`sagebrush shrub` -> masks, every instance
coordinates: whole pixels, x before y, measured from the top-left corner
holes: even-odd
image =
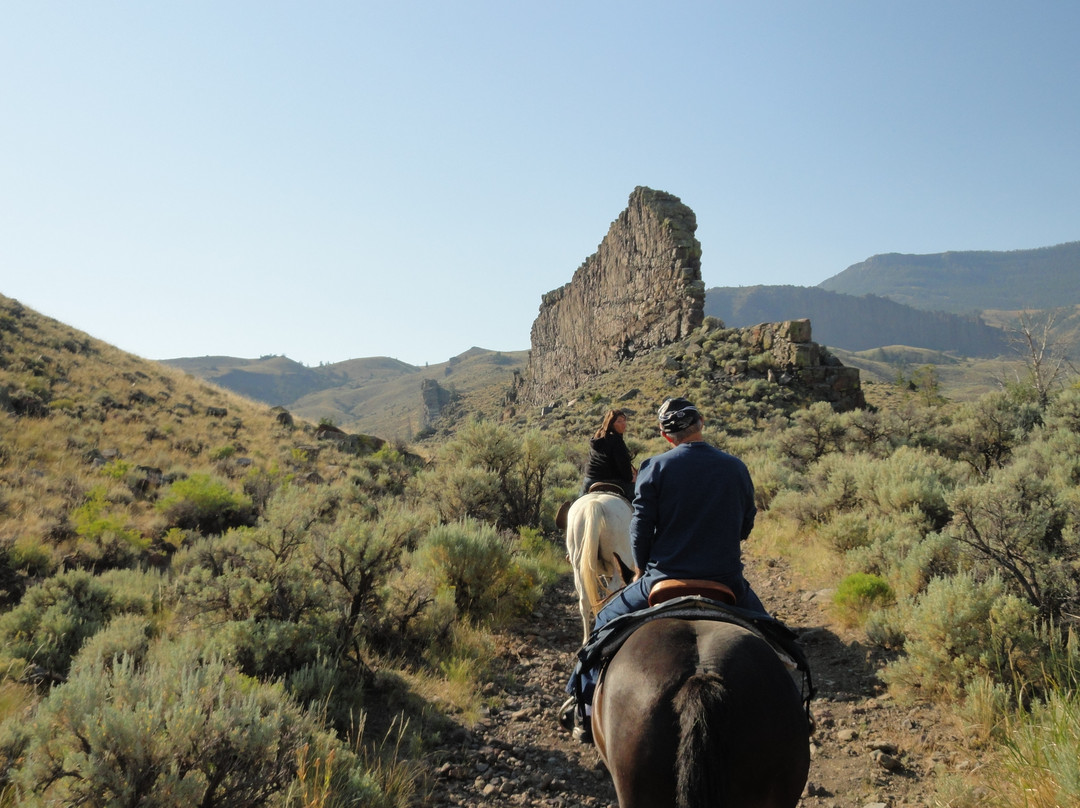
[[[948,523],[951,513],[946,500],[947,493],[955,487],[964,474],[956,464],[924,449],[901,446],[887,457],[874,463],[863,456],[862,461],[852,466],[860,505],[871,506],[882,515],[900,515],[916,510],[925,516],[929,530],[936,530]]]
[[[49,694],[30,723],[20,727],[6,726],[0,748],[12,765],[8,773],[20,805],[153,805],[165,808],[198,805],[287,805],[289,793],[299,790],[298,763],[304,754],[324,762],[326,774],[325,804],[372,806],[386,805],[380,789],[355,756],[321,729],[318,723],[289,699],[281,685],[263,684],[242,676],[218,659],[200,660],[164,647],[142,666],[124,656],[113,665],[91,664]]]
[[[491,526],[472,520],[463,520],[453,524],[435,526],[425,537],[418,551],[418,561],[423,567],[432,571],[443,585],[454,590],[455,603],[461,615],[483,622],[522,612],[531,606],[536,594],[534,590],[536,581],[513,556],[506,540]]]
[[[0,617],[0,642],[3,666],[10,676],[28,668],[36,679],[59,680],[66,676],[73,658],[87,640],[107,624],[114,616],[125,612],[149,615],[153,609],[153,598],[132,596],[118,599],[112,586],[83,570],[75,570],[56,575],[27,590],[19,605]]]
[[[998,471],[985,483],[960,489],[949,500],[955,515],[949,532],[962,546],[968,559],[979,569],[1004,576],[1015,592],[1049,616],[1058,615],[1064,605],[1080,600],[1080,588],[1074,571],[1080,560],[1080,547],[1075,540],[1075,532],[1069,530],[1071,517],[1067,502],[1059,496],[1059,489],[1032,462],[1018,462]]]
[[[1028,667],[1040,644],[1035,625],[1036,609],[1008,593],[1002,579],[995,577],[980,582],[968,573],[932,581],[922,595],[902,603],[896,615],[903,638],[903,656],[888,664],[881,674],[883,680],[901,691],[935,700],[954,700],[960,697],[969,683],[983,675],[1008,686],[1015,684],[1015,673]]]
[[[824,541],[834,550],[840,553],[847,553],[852,550],[867,546],[871,541],[869,517],[867,513],[858,511],[842,513],[821,527],[818,532],[819,537]]]

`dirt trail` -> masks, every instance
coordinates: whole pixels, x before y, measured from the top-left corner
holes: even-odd
[[[937,768],[962,769],[972,764],[948,751],[962,747],[928,708],[900,708],[885,694],[875,678],[876,661],[854,636],[840,636],[831,629],[822,608],[828,594],[800,590],[784,561],[748,562],[747,575],[767,607],[797,633],[809,658],[818,693],[811,707],[816,721],[809,781],[800,805],[816,808],[913,808],[932,805],[930,773]],[[570,576],[565,576],[545,597],[529,620],[499,639],[506,673],[485,690],[500,705],[474,726],[457,728],[431,765],[433,789],[421,806],[585,806],[616,807],[613,787],[593,747],[577,744],[557,724],[556,713],[580,638],[580,625]]]

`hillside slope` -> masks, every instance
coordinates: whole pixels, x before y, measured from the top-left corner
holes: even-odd
[[[515,373],[526,367],[528,351],[504,352],[474,347],[443,363],[419,367],[386,357],[358,358],[311,368],[283,357],[264,357],[257,359],[214,357],[169,359],[165,363],[267,404],[283,406],[296,415],[315,423],[327,421],[349,431],[379,436],[388,440],[409,442],[426,427],[454,396],[493,386],[502,388],[511,384]]]
[[[38,313],[9,298],[0,295],[0,538],[18,543],[24,537],[45,537],[58,553],[84,554],[89,544],[80,537],[77,514],[97,489],[114,498],[108,523],[135,543],[161,541],[165,527],[156,494],[171,481],[203,474],[230,481],[237,489],[262,474],[326,476],[338,453],[319,447],[314,425],[163,364],[131,355]],[[363,445],[376,446],[380,441],[366,438]]]

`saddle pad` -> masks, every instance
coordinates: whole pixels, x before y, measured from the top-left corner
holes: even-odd
[[[646,609],[617,617],[597,630],[579,650],[573,680],[578,682],[580,670],[594,670],[599,675],[632,632],[645,623],[656,619],[671,618],[700,620],[705,619],[729,622],[752,632],[768,642],[781,660],[790,659],[803,677],[802,694],[807,710],[815,692],[808,660],[795,635],[785,624],[775,618],[696,595],[689,595],[664,602]]]

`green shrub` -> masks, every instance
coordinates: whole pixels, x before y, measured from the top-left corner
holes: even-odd
[[[835,519],[820,527],[818,534],[823,541],[836,551],[842,553],[868,545],[871,541],[869,521],[866,514],[861,512],[840,513]]]
[[[867,520],[867,544],[847,550],[844,560],[845,568],[853,572],[866,572],[882,575],[899,595],[914,595],[922,591],[933,578],[955,574],[957,567],[958,551],[956,542],[944,533],[928,533],[923,516],[916,511],[890,517],[876,516]]]
[[[823,524],[843,512],[855,510],[860,504],[858,485],[858,466],[875,462],[867,456],[833,453],[825,456],[810,466],[802,477],[796,478],[800,485],[799,490],[786,492],[775,499],[774,508],[781,514],[795,519],[802,525]]]
[[[0,643],[4,665],[12,673],[19,674],[19,666],[31,668],[34,678],[57,680],[66,676],[72,660],[81,647],[116,615],[126,613],[149,615],[154,608],[151,598],[134,596],[117,597],[116,588],[85,571],[76,570],[59,574],[28,589],[19,605],[0,617]]]
[[[948,523],[951,512],[946,500],[947,493],[952,490],[963,476],[962,470],[954,463],[924,449],[902,446],[885,458],[876,462],[863,461],[853,467],[859,503],[866,506],[871,506],[882,515],[899,515],[916,511],[924,516],[929,530],[938,530]]]
[[[227,484],[206,474],[193,474],[189,477],[172,483],[157,506],[173,526],[211,534],[223,533],[227,528],[253,524],[254,512],[251,500],[247,496],[235,493]]]
[[[355,732],[361,719],[365,693],[364,681],[351,669],[344,669],[331,661],[319,658],[298,668],[288,675],[285,680],[286,689],[297,703],[312,712],[320,714],[343,738]]]
[[[369,642],[379,643],[388,631],[404,631],[409,616],[385,613],[388,579],[400,568],[403,554],[415,548],[426,526],[421,515],[390,505],[376,521],[354,515],[354,505],[345,499],[347,488],[319,487],[314,489],[286,486],[275,495],[257,527],[233,530],[216,540],[204,540],[177,552],[172,562],[176,577],[169,595],[179,614],[213,629],[215,646],[238,662],[246,674],[281,677],[323,658],[331,664],[362,666],[363,651]],[[423,610],[425,601],[414,602],[413,608]]]
[[[863,409],[857,409],[841,415],[840,422],[845,431],[844,441],[845,445],[856,452],[864,452],[879,457],[887,456],[894,446],[887,419],[878,411]]]
[[[97,669],[103,666],[108,668],[118,659],[125,656],[137,664],[141,664],[148,652],[153,633],[152,622],[147,616],[139,614],[122,614],[114,618],[103,628],[85,642],[73,660],[70,671],[70,676],[78,676],[84,671]]]
[[[1080,435],[1080,383],[1074,383],[1062,391],[1050,402],[1048,425],[1052,425],[1069,431],[1075,435]]]
[[[460,429],[454,439],[441,448],[434,467],[418,475],[415,482],[416,496],[436,503],[443,521],[471,518],[491,523],[502,529],[514,530],[524,525],[538,526],[549,472],[558,460],[558,453],[550,439],[535,431],[518,434],[506,425],[477,420],[469,423]]]
[[[868,613],[872,610],[890,605],[895,600],[893,591],[886,580],[877,575],[862,573],[855,573],[844,578],[838,586],[833,596],[833,603],[842,619],[851,626],[862,623]]]
[[[728,449],[743,459],[751,473],[754,485],[756,506],[763,512],[772,508],[775,498],[785,491],[798,488],[801,483],[801,477],[791,464],[764,449],[750,448],[745,450],[729,445]]]
[[[305,784],[299,778],[300,761],[319,762],[326,775],[320,805],[386,806],[378,785],[349,750],[336,742],[286,696],[282,686],[261,684],[240,675],[219,660],[200,662],[166,647],[141,666],[125,656],[114,665],[93,664],[50,693],[26,727],[5,726],[0,749],[11,764],[10,777],[20,805],[151,805],[160,806],[305,804],[300,794],[315,783]]]
[[[838,451],[842,448],[845,435],[845,425],[839,416],[827,402],[816,402],[807,408],[793,413],[791,426],[779,435],[777,442],[778,450],[797,464],[807,465],[830,453]]]
[[[1025,440],[1031,432],[1041,421],[1041,413],[1038,404],[1005,392],[988,393],[975,401],[961,406],[952,422],[944,432],[944,450],[949,456],[968,464],[982,477],[986,477],[995,469],[1004,467],[1008,462],[1016,446]]]
[[[521,613],[530,608],[535,597],[535,581],[512,555],[506,543],[492,527],[472,520],[464,520],[453,524],[436,526],[427,534],[418,551],[421,566],[433,571],[440,583],[454,591],[456,605],[461,615],[483,622]]]
[[[236,447],[232,445],[225,445],[210,451],[209,458],[214,461],[224,460],[233,457],[237,451]]]
[[[72,398],[57,398],[49,402],[49,406],[50,410],[57,411],[71,412],[77,409],[77,403]]]
[[[1046,470],[1029,458],[997,471],[986,483],[957,490],[949,501],[956,514],[949,532],[963,547],[967,559],[984,573],[1004,575],[1014,592],[1051,617],[1059,615],[1065,605],[1080,602],[1080,586],[1074,573],[1080,561],[1080,543],[1066,493],[1057,487]]]
[[[933,580],[921,596],[903,603],[896,613],[896,623],[903,636],[903,656],[887,665],[881,675],[882,679],[900,691],[938,700],[955,700],[963,693],[967,685],[982,675],[1009,687],[1022,687],[1026,684],[1017,676],[1031,676],[1041,649],[1041,641],[1035,627],[1035,608],[1007,592],[1003,581],[996,577],[981,582],[967,574]]]
[[[150,541],[134,529],[127,526],[129,517],[126,511],[116,509],[108,499],[105,489],[99,486],[88,492],[86,501],[73,511],[72,520],[77,534],[91,545],[98,545],[104,548],[111,544],[117,544],[122,548],[127,544],[127,553],[122,550],[117,554],[124,556],[116,562],[121,564],[132,559],[149,546]],[[99,554],[92,552],[84,555],[94,556]]]

